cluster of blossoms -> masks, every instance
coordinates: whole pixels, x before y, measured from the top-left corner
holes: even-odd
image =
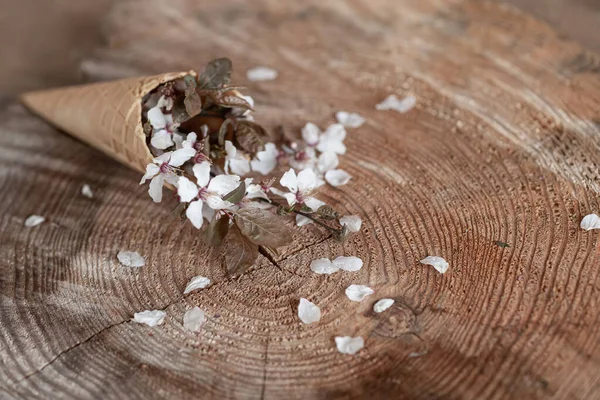
[[[338,168],[338,156],[347,152],[344,143],[346,132],[343,124],[332,124],[323,132],[315,125],[309,122],[301,131],[302,140],[289,141],[279,145],[269,140],[265,130],[254,122],[251,112],[254,106],[253,98],[240,94],[237,87],[229,86],[230,61],[226,59],[212,61],[199,77],[189,76],[163,85],[148,96],[144,103],[143,121],[149,147],[155,158],[147,167],[140,184],[150,181],[148,193],[155,202],[161,202],[165,185],[174,190],[179,201],[181,215],[189,220],[194,227],[204,230],[206,241],[213,246],[225,242],[230,246],[251,244],[255,256],[228,266],[230,273],[240,273],[252,264],[258,254],[259,247],[275,248],[290,241],[291,237],[281,215],[294,214],[298,227],[315,222],[328,230],[340,240],[360,228],[359,217],[341,215],[314,196],[316,190],[326,183],[337,187],[350,181],[350,174]],[[272,174],[283,173],[279,179]]]

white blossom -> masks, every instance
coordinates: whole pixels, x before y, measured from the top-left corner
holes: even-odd
[[[600,217],[597,216],[599,215],[594,214],[590,214],[585,216],[582,220],[580,225],[581,229],[583,229],[587,231],[595,229],[600,229]]]
[[[38,215],[29,215],[24,222],[24,226],[27,227],[34,227],[38,225],[39,225],[45,221],[45,217]]]
[[[247,70],[247,79],[251,81],[268,81],[276,79],[278,75],[277,71],[271,68],[263,66],[258,66]]]
[[[161,310],[148,310],[136,313],[135,312],[133,320],[134,322],[139,323],[145,324],[151,327],[157,326],[163,323],[166,316],[165,312]]]
[[[347,227],[350,232],[357,232],[360,230],[362,223],[362,219],[358,216],[351,215],[349,216],[343,216],[343,217],[339,219],[340,224]]]
[[[81,191],[82,195],[88,198],[92,199],[94,196],[93,192],[89,184],[84,184],[82,187]]]
[[[307,146],[316,148],[319,152],[324,153],[329,152],[339,154],[345,154],[346,148],[343,142],[346,136],[346,132],[344,126],[341,124],[332,124],[327,128],[325,132],[321,133],[320,129],[314,123],[308,122],[301,130],[302,136]]]
[[[348,272],[352,272],[357,271],[361,269],[363,265],[363,261],[359,258],[354,256],[347,257],[343,256],[339,256],[331,262],[340,269]]]
[[[322,206],[326,204],[326,203],[320,200],[313,197],[309,197],[305,200],[304,204],[308,207],[314,212],[315,212]],[[296,214],[296,224],[300,227],[314,222],[309,218],[299,214]]]
[[[186,216],[196,228],[200,229],[203,224],[203,220],[206,213],[203,209],[206,206],[214,210],[219,210],[231,207],[233,204],[222,199],[223,195],[227,194],[239,186],[240,177],[236,175],[218,175],[211,179],[210,174],[211,164],[207,161],[193,165],[193,172],[196,179],[196,184],[184,176],[179,177],[178,184],[178,193],[181,202],[191,202],[186,210]]]
[[[198,332],[202,326],[206,322],[205,313],[198,307],[194,307],[186,312],[183,317],[183,325],[184,329],[194,332]]]
[[[386,310],[393,305],[395,301],[393,299],[387,298],[386,298],[378,300],[374,305],[373,308],[374,312],[379,313],[380,313]]]
[[[394,94],[390,95],[380,103],[374,107],[378,110],[394,110],[400,113],[404,113],[408,111],[414,107],[416,103],[416,98],[413,96],[409,96],[403,99],[404,100],[399,100]]]
[[[303,323],[308,324],[314,323],[319,321],[321,317],[321,311],[319,307],[311,302],[304,298],[301,298],[299,303],[298,310],[298,316]]]
[[[340,353],[352,355],[356,354],[360,350],[364,347],[364,339],[361,337],[353,337],[346,336],[342,337],[335,337],[335,341],[337,349]]]
[[[226,156],[225,167],[225,173],[231,173],[242,176],[248,174],[250,171],[250,161],[242,154],[238,151],[231,141],[225,141]]]
[[[173,122],[172,115],[170,114],[164,114],[159,106],[157,106],[150,109],[147,114],[148,119],[153,128],[153,131],[151,141],[151,145],[157,149],[164,150],[174,145],[173,136],[175,129]]]
[[[274,143],[265,143],[264,150],[257,152],[255,158],[251,162],[251,167],[253,171],[256,171],[264,175],[269,175],[278,164],[279,151]]]
[[[285,192],[277,189],[271,188],[272,192],[285,198],[290,206],[297,203],[302,204],[306,204],[306,202],[313,202],[313,198],[309,196],[317,186],[317,177],[312,169],[307,168],[303,170],[297,175],[293,169],[291,169],[284,174],[280,180],[280,184],[289,190],[289,192]]]
[[[449,266],[448,262],[443,258],[442,257],[434,256],[429,256],[424,259],[420,260],[420,263],[433,266],[437,271],[443,274],[446,272]]]
[[[351,300],[357,302],[361,302],[365,297],[374,293],[374,290],[364,285],[357,285],[353,284],[348,287],[345,291],[346,296]]]
[[[167,152],[158,157],[154,158],[152,163],[147,165],[145,174],[140,181],[140,185],[144,184],[147,179],[151,179],[148,192],[155,203],[161,202],[162,198],[162,190],[165,182],[169,183],[174,186],[177,186],[178,180],[175,170],[195,155],[195,150],[188,148],[183,148],[172,152]]]
[[[210,285],[211,282],[209,278],[201,276],[194,276],[190,281],[184,291],[184,294],[187,294],[195,290],[201,289],[205,288]]]
[[[361,126],[366,121],[363,117],[356,113],[352,113],[344,111],[338,111],[335,115],[338,122],[347,127],[352,128],[357,128]]]
[[[318,274],[331,274],[339,270],[339,266],[335,265],[332,261],[326,258],[322,258],[311,261],[310,267],[312,271]]]
[[[141,267],[145,265],[145,261],[143,257],[137,252],[127,251],[121,251],[117,254],[117,258],[123,266],[132,267]]]

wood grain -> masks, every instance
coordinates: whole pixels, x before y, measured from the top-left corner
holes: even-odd
[[[246,68],[264,64],[279,70],[279,80],[246,85],[258,104],[256,118],[271,128],[281,124],[291,136],[308,120],[325,126],[337,110],[357,111],[368,120],[364,126],[349,133],[341,167],[354,175],[350,185],[323,189],[319,197],[345,212],[363,216],[363,230],[344,245],[327,239],[317,226],[308,227],[272,261],[262,256],[258,265],[239,279],[227,279],[219,252],[206,248],[191,226],[180,224],[169,212],[175,201],[154,205],[137,182],[139,177],[95,151],[50,128],[12,103],[3,108],[0,133],[1,239],[0,381],[5,398],[255,398],[278,399],[361,398],[586,399],[600,397],[599,233],[578,228],[582,216],[599,210],[600,75],[598,57],[557,36],[548,26],[497,5],[473,1],[363,0],[295,3],[230,1],[201,6],[192,1],[178,0],[167,4],[157,1],[130,1],[117,5],[106,25],[108,46],[87,62],[99,79],[193,68],[224,54],[234,59],[235,81],[243,83]],[[311,259],[355,254],[366,262],[361,272],[321,276],[309,271]],[[376,111],[373,106],[391,93],[416,95],[418,107],[406,114]],[[196,304],[206,311],[208,322],[199,335],[182,330],[182,313]],[[301,325],[295,313],[300,296],[320,305],[324,316],[319,324]],[[128,321],[135,311],[163,308],[169,314],[163,327],[149,328]],[[337,335],[363,335],[366,347],[354,357],[337,353],[332,338]],[[148,265],[135,271],[117,265],[118,250],[139,251]],[[359,304],[349,302],[343,291],[351,283],[370,285],[377,293]],[[445,276],[417,262],[428,255],[440,255],[451,263]],[[184,286],[195,275],[209,276],[215,285],[183,297]],[[382,297],[393,297],[397,303],[382,315],[371,312],[372,304]],[[30,230],[23,227],[23,220],[32,213],[44,215],[48,222]],[[92,200],[79,195],[82,183],[89,183],[98,196]]]

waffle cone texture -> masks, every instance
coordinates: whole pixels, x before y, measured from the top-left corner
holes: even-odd
[[[186,71],[111,81],[24,93],[20,99],[26,107],[55,126],[135,170],[144,172],[147,164],[154,158],[147,145],[142,123],[142,105],[144,97],[162,84],[185,76],[189,74],[196,75],[195,71]]]

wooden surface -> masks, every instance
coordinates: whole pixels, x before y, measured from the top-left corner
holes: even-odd
[[[116,6],[105,26],[108,45],[86,63],[95,79],[194,68],[217,56],[231,56],[236,70],[234,81],[243,83],[246,68],[266,64],[281,72],[278,81],[247,84],[258,105],[256,118],[271,127],[281,123],[291,135],[309,120],[325,125],[337,110],[357,111],[367,118],[366,126],[350,131],[342,166],[355,177],[347,187],[322,189],[320,197],[345,212],[363,216],[363,230],[344,245],[326,239],[316,226],[307,228],[273,262],[261,257],[258,267],[237,281],[228,279],[220,265],[220,252],[206,248],[188,224],[182,226],[169,212],[176,203],[152,204],[136,174],[31,116],[10,100],[3,100],[0,123],[0,289],[0,392],[4,398],[218,398],[281,399],[360,398],[587,399],[600,397],[599,233],[579,230],[582,216],[599,210],[600,60],[540,22],[496,4],[471,1],[387,0],[284,3],[264,0],[248,8],[242,0],[201,6],[179,0],[168,7],[158,1],[129,1]],[[319,276],[308,268],[311,259],[342,255],[358,255],[366,262],[361,272]],[[406,114],[376,111],[373,106],[390,93],[416,95],[417,108]],[[195,304],[206,310],[208,321],[200,335],[182,330],[182,312]],[[320,305],[324,316],[319,324],[306,326],[298,321],[295,306],[302,296]],[[134,311],[163,308],[169,315],[163,327],[151,328],[129,322]],[[366,347],[355,356],[339,355],[332,340],[335,335],[363,335]],[[148,265],[136,271],[118,266],[116,252],[135,249],[145,256]],[[349,302],[343,291],[350,283],[369,284],[377,293],[359,304]],[[417,262],[427,255],[443,255],[451,264],[445,276]],[[209,276],[215,285],[184,297],[182,291],[193,275]],[[375,316],[369,309],[381,297],[395,297],[396,305]],[[47,222],[35,228],[22,227],[29,214],[45,215]],[[80,195],[81,185],[89,183],[97,195],[92,201]]]

